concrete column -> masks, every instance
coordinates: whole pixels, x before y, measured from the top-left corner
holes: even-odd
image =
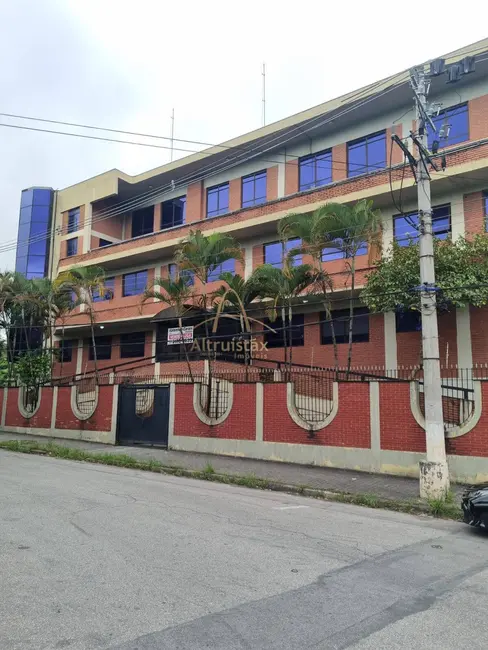
[[[88,202],[85,206],[84,220],[83,233],[83,253],[89,252],[91,245],[92,218],[92,204]]]
[[[460,369],[467,368],[472,368],[473,363],[472,346],[471,336],[470,315],[469,306],[462,309],[456,308],[456,324],[457,352],[458,366]]]
[[[381,434],[380,427],[380,409],[379,386],[379,382],[370,382],[369,386],[370,410],[371,458],[372,456],[372,469],[379,472],[381,465],[381,442],[380,438]]]
[[[5,426],[6,417],[6,413],[8,394],[8,390],[10,390],[6,387],[4,388],[2,405],[1,418],[1,427]]]
[[[388,370],[397,370],[397,346],[396,325],[395,312],[384,312],[384,335],[385,357],[385,368]]]
[[[244,248],[244,279],[247,280],[251,276],[253,268],[252,269],[253,264],[253,260],[252,256],[253,248],[252,244],[247,244]]]
[[[51,412],[51,423],[50,427],[53,433],[56,427],[56,413],[57,409],[58,393],[58,388],[56,385],[53,389],[52,414]]]
[[[264,392],[262,383],[256,383],[256,442],[263,442],[264,428]]]
[[[286,166],[285,162],[280,162],[278,165],[278,183],[277,198],[281,198],[285,196],[285,172]]]
[[[451,202],[451,222],[452,240],[455,241],[465,235],[464,201],[462,192],[459,194],[453,195]]]
[[[77,375],[81,374],[82,370],[83,352],[83,339],[79,339],[78,341],[77,352],[76,369],[76,373]]]

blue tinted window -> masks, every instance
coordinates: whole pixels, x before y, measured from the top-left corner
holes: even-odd
[[[299,159],[299,188],[301,191],[325,185],[332,182],[332,155],[330,151],[326,151]]]
[[[419,225],[418,213],[413,212],[405,215],[397,215],[393,217],[394,235],[396,242],[401,246],[408,246],[411,241],[417,242],[419,237],[418,223]],[[432,211],[432,229],[435,237],[442,240],[447,238],[451,230],[451,223],[450,204],[434,207]]]
[[[78,207],[69,211],[68,216],[68,233],[75,232],[79,230],[80,210]]]
[[[34,189],[33,194],[33,202],[32,200],[33,205],[44,206],[50,207],[51,202],[52,190],[46,189]]]
[[[32,225],[29,222],[25,223],[19,223],[17,243],[21,243],[27,242],[30,237],[31,230],[30,226]]]
[[[266,171],[262,171],[242,178],[242,207],[247,207],[260,204],[266,202]]]
[[[45,256],[39,256],[29,255],[27,263],[27,274],[40,274],[40,278],[44,276],[45,266]]]
[[[300,246],[301,240],[299,239],[291,239],[284,244],[281,242],[275,242],[264,245],[264,263],[269,264],[278,268],[282,268],[284,258],[287,252],[294,248]],[[293,264],[295,266],[301,264],[301,255],[299,255],[294,257]]]
[[[31,237],[35,236],[36,235],[37,240],[38,239],[40,235],[47,235],[48,232],[48,228],[47,224],[40,222],[31,222],[30,227],[30,233]]]
[[[110,241],[105,239],[100,238],[99,241],[99,247],[104,247],[112,244],[113,242]]]
[[[25,275],[27,271],[27,256],[20,256],[18,255],[16,259],[16,263],[15,268],[16,271]]]
[[[26,190],[22,191],[21,196],[21,208],[23,208],[27,206],[31,206],[33,202],[33,191],[31,188],[30,190]]]
[[[77,255],[78,245],[78,240],[77,238],[67,239],[67,257]]]
[[[123,275],[123,296],[129,296],[142,294],[146,288],[147,284],[147,270]]]
[[[186,219],[186,196],[176,198],[162,203],[161,222],[161,229],[163,230],[184,224]]]
[[[32,218],[32,213],[31,215],[32,206],[27,206],[29,207],[25,207],[21,208],[20,213],[20,218],[19,222],[22,223],[26,223],[30,222]]]
[[[50,217],[50,209],[46,206],[32,206],[31,211],[31,217],[32,221],[42,222],[43,223],[48,224]]]
[[[29,255],[46,255],[46,251],[47,241],[46,239],[40,239],[40,240],[33,242],[29,244]]]
[[[234,273],[235,271],[235,259],[227,260],[215,268],[209,273],[208,278],[209,282],[218,280],[221,274],[225,272],[229,272]]]
[[[114,278],[106,278],[104,283],[105,291],[103,296],[100,296],[98,291],[94,290],[92,293],[92,298],[94,302],[98,302],[112,299],[114,294],[115,280]]]
[[[431,128],[427,127],[428,139],[428,148],[432,149],[433,140],[437,140],[440,148],[455,144],[469,140],[469,131],[468,108],[468,104],[462,104],[445,110],[440,112],[438,116],[431,118],[436,128],[436,133],[433,133]]]
[[[348,143],[347,147],[348,153],[348,177],[352,177],[377,170],[386,167],[386,135],[384,131],[380,133],[372,134],[358,140]]]
[[[173,263],[168,266],[169,273],[169,277],[172,281],[176,282],[178,278],[178,274],[181,279],[186,280],[187,286],[192,286],[194,283],[194,272],[188,269],[182,270],[178,273],[178,265]]]
[[[485,231],[487,231],[488,233],[488,195],[486,194],[485,194],[483,199],[484,201],[484,209],[485,227]]]
[[[132,214],[132,238],[152,233],[154,225],[154,206],[150,206],[136,211]]]
[[[323,249],[322,254],[322,261],[327,262],[334,260],[341,259],[348,257],[342,249],[341,247],[328,247]],[[355,256],[364,255],[368,253],[368,247],[366,243],[363,243],[358,249]],[[341,240],[337,240],[337,243],[340,244]]]
[[[229,182],[221,185],[210,188],[207,191],[207,217],[212,217],[221,215],[227,213],[229,210]]]

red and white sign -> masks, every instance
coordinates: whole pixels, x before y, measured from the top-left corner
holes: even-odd
[[[187,326],[182,328],[168,328],[167,343],[168,345],[172,345],[184,343],[193,343],[194,337],[194,326]]]

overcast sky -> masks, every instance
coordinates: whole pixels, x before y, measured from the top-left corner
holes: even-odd
[[[168,2],[163,0],[0,0],[0,112],[47,118],[169,136],[171,109],[175,108],[175,137],[216,143],[261,126],[262,62],[267,62],[267,123],[272,122],[428,59],[486,37],[484,0],[475,0],[450,13],[449,7],[435,2],[409,5],[378,0],[352,0],[337,3],[309,0],[293,3],[280,0],[247,0],[244,4],[218,0]],[[169,151],[86,140],[0,127],[0,171],[1,243],[13,242],[11,251],[0,253],[0,270],[14,267],[20,193],[23,188],[36,185],[59,189],[115,167],[133,175],[169,161]],[[46,128],[63,128],[0,117],[0,122]],[[415,7],[420,8],[419,20],[415,21]]]

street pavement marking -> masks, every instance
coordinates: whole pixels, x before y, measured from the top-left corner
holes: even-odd
[[[292,509],[296,509],[309,508],[309,506],[303,505],[291,505],[287,506],[283,506],[275,507],[273,509],[283,510]]]

